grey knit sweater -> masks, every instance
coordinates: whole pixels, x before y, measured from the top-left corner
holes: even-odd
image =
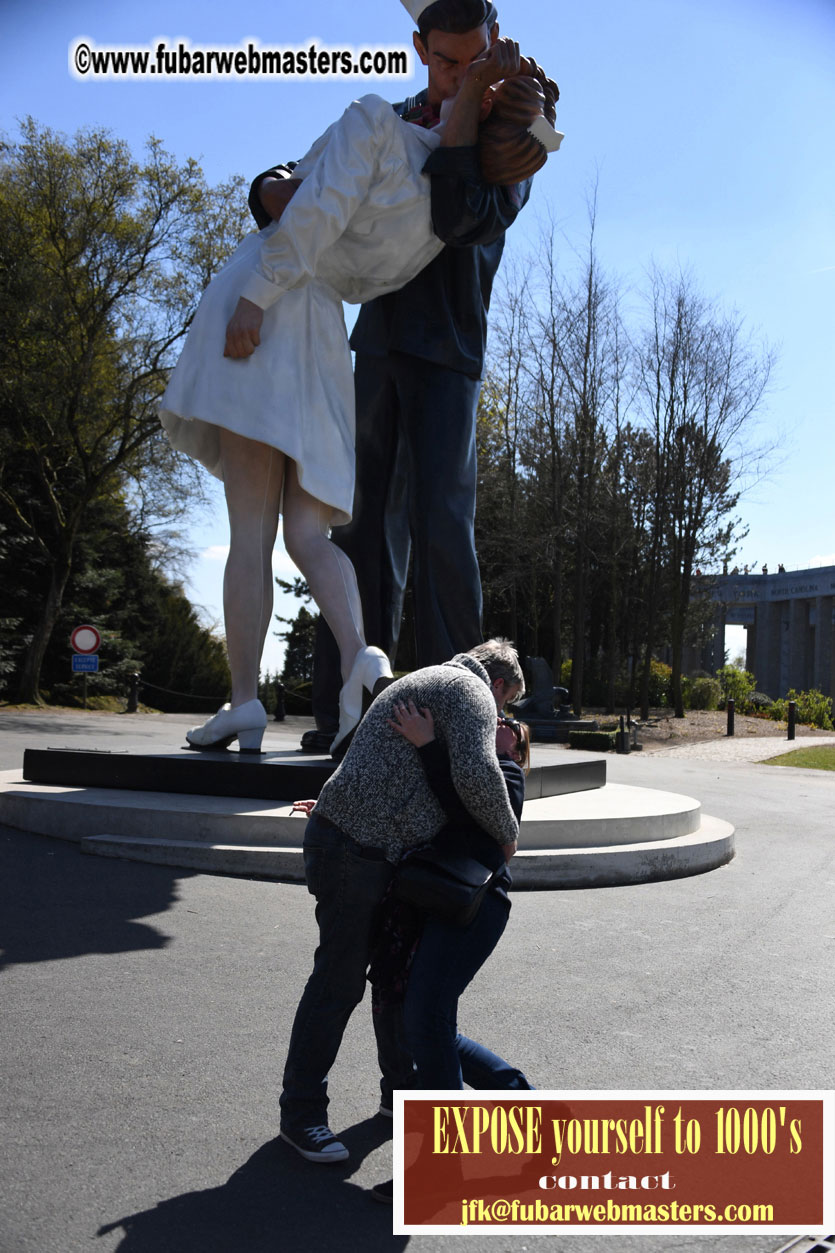
[[[345,758],[320,793],[314,812],[332,822],[359,844],[380,849],[389,861],[397,862],[405,850],[431,840],[447,819],[429,786],[415,747],[387,724],[396,703],[413,700],[418,708],[428,707],[433,716],[436,738],[446,747],[455,789],[477,823],[501,844],[513,843],[519,831],[496,754],[496,709],[487,672],[477,659],[460,653],[447,663],[418,670],[395,682],[376,699],[359,726]]]

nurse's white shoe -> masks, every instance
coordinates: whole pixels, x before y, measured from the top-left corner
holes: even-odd
[[[222,750],[237,738],[240,753],[260,753],[262,740],[267,721],[267,715],[260,700],[255,699],[233,708],[227,703],[211,718],[201,726],[187,730],[186,737],[189,747],[202,751]]]
[[[344,756],[354,732],[372,700],[394,681],[388,656],[379,648],[367,645],[358,653],[349,676],[339,694],[339,725],[337,734],[331,746],[331,755],[338,761]]]

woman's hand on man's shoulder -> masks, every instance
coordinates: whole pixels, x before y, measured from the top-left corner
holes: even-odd
[[[416,747],[420,747],[435,739],[434,722],[431,712],[427,707],[418,710],[413,700],[406,702],[398,702],[393,709],[393,717],[386,720],[388,725]]]

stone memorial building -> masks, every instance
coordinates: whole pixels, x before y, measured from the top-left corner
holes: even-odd
[[[716,605],[712,636],[701,649],[688,650],[686,670],[701,668],[712,673],[724,664],[725,626],[733,624],[742,624],[747,632],[746,668],[755,675],[758,689],[773,698],[783,697],[790,688],[800,691],[814,688],[835,698],[835,665],[833,661],[835,598],[835,570],[834,566],[787,572],[754,574],[737,572],[710,577],[710,590]]]

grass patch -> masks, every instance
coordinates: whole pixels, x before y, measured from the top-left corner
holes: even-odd
[[[47,714],[84,713],[80,699],[77,704],[70,705],[46,703],[40,705],[8,702],[0,702],[0,713],[33,713]],[[125,697],[111,695],[88,696],[87,712],[126,713]],[[138,708],[139,713],[157,714],[161,711],[140,702]]]
[[[764,761],[758,764],[764,764],[835,771],[835,745],[824,745],[815,747],[803,747]]]

